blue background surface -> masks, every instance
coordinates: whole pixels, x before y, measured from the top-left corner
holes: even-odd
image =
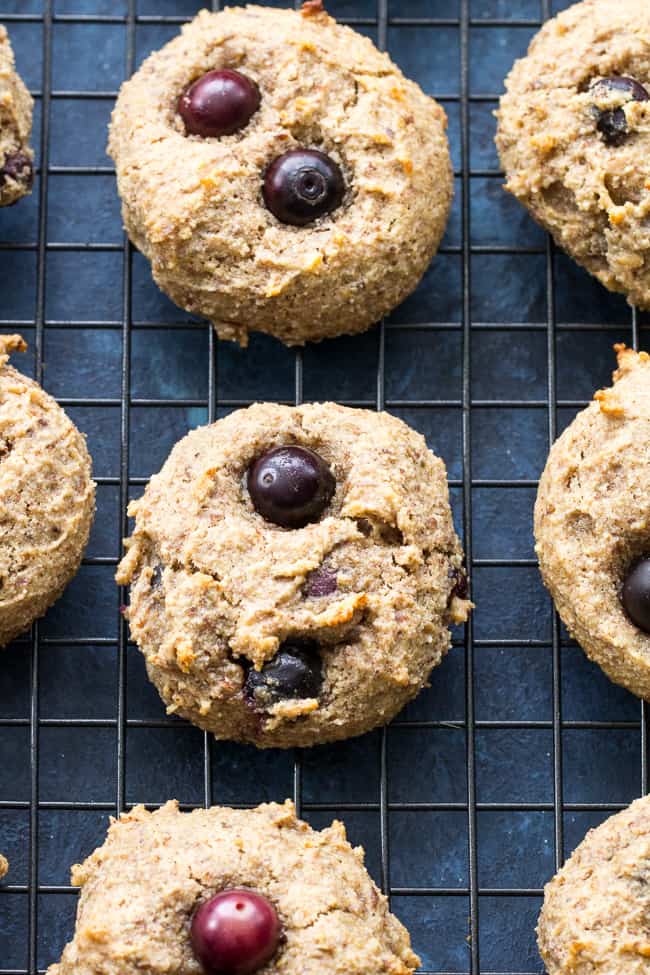
[[[503,191],[493,142],[495,101],[513,59],[523,53],[542,15],[541,0],[469,0],[469,316],[472,469],[463,466],[463,251],[461,127],[461,0],[389,0],[388,48],[400,65],[448,109],[458,192],[443,248],[416,293],[391,315],[385,329],[305,348],[302,363],[304,399],[330,398],[372,407],[376,404],[378,355],[384,343],[386,407],[418,428],[448,465],[457,524],[462,532],[463,477],[471,475],[474,615],[474,668],[467,687],[464,633],[425,691],[387,732],[303,754],[300,790],[303,816],[319,827],[340,813],[354,842],[365,845],[369,870],[381,881],[381,756],[385,744],[388,866],[393,910],[406,922],[428,972],[469,973],[472,861],[477,865],[480,973],[541,973],[533,932],[543,884],[591,826],[642,792],[643,738],[640,703],[605,679],[561,633],[559,684],[554,686],[552,609],[535,567],[531,526],[535,487],[549,447],[547,249],[544,235]],[[131,254],[129,447],[125,466],[120,456],[124,248],[114,179],[104,149],[112,97],[125,75],[127,60],[126,0],[54,0],[46,241],[43,287],[43,381],[87,435],[99,483],[98,514],[85,564],[67,592],[40,625],[37,657],[27,636],[2,654],[0,674],[0,849],[11,859],[11,872],[0,892],[0,972],[30,969],[29,884],[36,881],[36,963],[41,969],[57,959],[74,926],[75,894],[68,889],[69,867],[100,843],[123,781],[125,803],[159,803],[173,795],[186,804],[204,803],[207,770],[211,801],[244,804],[294,795],[294,755],[210,742],[206,759],[204,735],[183,722],[167,720],[135,648],[126,650],[124,711],[120,711],[119,595],[112,581],[120,544],[119,481],[126,468],[134,496],[181,435],[208,418],[208,327],[192,324],[154,286],[145,259]],[[610,378],[613,341],[631,341],[631,311],[561,255],[552,254],[558,429]],[[20,329],[33,346],[15,365],[32,373],[34,330],[38,315],[39,175],[32,197],[0,213],[0,324],[5,332]],[[295,398],[295,355],[270,338],[255,336],[247,351],[214,342],[216,413],[221,416],[236,401]],[[20,70],[37,96],[43,89],[43,0],[0,0],[0,15],[34,15],[8,22]],[[135,50],[137,62],[178,30],[155,16],[189,16],[201,6],[193,0],[137,0]],[[376,40],[376,0],[329,0],[332,14],[365,18],[360,28]],[[558,797],[565,849],[556,851],[554,768],[560,772]],[[475,802],[468,807],[467,742],[475,760]],[[40,156],[41,99],[37,97],[34,140]],[[476,843],[471,860],[468,827],[476,807]],[[473,701],[476,719],[468,738],[467,701]],[[438,25],[423,27],[407,18],[442,18]],[[37,763],[30,752],[30,733],[38,729]],[[648,347],[647,319],[640,315],[642,346]],[[561,725],[554,721],[554,692],[561,705]],[[563,763],[554,765],[555,741]]]

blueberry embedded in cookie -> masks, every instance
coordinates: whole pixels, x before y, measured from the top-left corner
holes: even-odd
[[[650,5],[643,0],[586,0],[569,7],[547,22],[532,41],[526,56],[515,63],[506,81],[506,90],[498,111],[497,145],[509,190],[569,254],[610,290],[625,294],[631,304],[650,308],[650,243],[646,232],[650,207],[650,64],[646,55],[650,41]]]
[[[646,975],[649,969],[650,949],[647,920],[650,909],[650,797],[645,796],[590,831],[563,867],[545,888],[544,902],[537,928],[539,949],[548,975]]]
[[[290,801],[244,810],[215,807],[182,814],[174,801],[151,813],[140,805],[111,823],[105,843],[72,871],[72,884],[81,887],[74,935],[57,963],[48,968],[48,975],[134,975],[172,973],[192,975],[246,975],[262,970],[268,975],[411,975],[420,963],[405,928],[390,912],[387,902],[363,866],[363,849],[351,847],[339,821],[318,832],[297,818]]]
[[[29,141],[31,133],[33,101],[26,87],[16,71],[14,56],[6,29],[0,25],[0,206],[12,205],[31,191],[33,184],[33,152],[29,145]]]
[[[236,888],[223,891],[202,904],[194,914],[191,927],[191,939],[194,952],[208,975],[251,975],[270,961],[276,952],[281,934],[281,927],[276,910],[267,898],[254,891],[243,888]]]
[[[195,431],[179,442],[140,500],[131,505],[136,525],[118,572],[118,582],[131,585],[128,617],[133,637],[145,657],[148,672],[169,710],[218,736],[266,747],[307,746],[357,735],[387,722],[421,689],[450,646],[449,625],[465,621],[471,607],[462,569],[462,551],[452,523],[445,467],[413,429],[388,414],[317,403],[296,407],[259,403]]]
[[[590,658],[599,664],[611,679],[641,697],[650,698],[650,480],[650,356],[617,346],[618,364],[613,387],[597,392],[591,405],[577,416],[552,448],[540,484],[535,509],[535,533],[541,572],[564,622]]]
[[[180,306],[212,321],[219,335],[246,344],[250,331],[268,332],[290,345],[366,330],[414,290],[436,251],[445,228],[454,188],[443,109],[400,71],[370,40],[329,18],[320,3],[307,2],[300,11],[255,6],[229,7],[218,13],[201,12],[175,39],[150,57],[122,88],[111,121],[109,151],[115,161],[124,222],[132,241],[149,258],[156,283]]]

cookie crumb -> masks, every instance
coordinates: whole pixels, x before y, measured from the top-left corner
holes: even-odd
[[[0,880],[8,873],[9,868],[9,864],[6,858],[0,853]]]
[[[316,16],[325,12],[325,9],[322,0],[304,0],[301,9],[301,14],[305,17]]]

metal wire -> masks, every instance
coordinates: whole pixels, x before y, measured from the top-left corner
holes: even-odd
[[[302,759],[296,750],[293,768],[293,792],[298,814],[366,812],[379,815],[381,886],[390,897],[464,897],[469,905],[469,950],[466,970],[443,975],[487,975],[481,966],[479,936],[481,898],[541,896],[541,889],[520,887],[488,888],[479,886],[477,816],[484,812],[548,812],[553,814],[556,866],[564,859],[563,815],[568,812],[612,812],[624,807],[624,803],[569,803],[563,801],[562,735],[566,729],[638,730],[641,738],[641,789],[648,792],[648,706],[641,703],[639,721],[565,721],[561,709],[561,648],[559,622],[554,613],[550,640],[475,639],[472,621],[467,625],[461,646],[465,656],[465,720],[451,721],[396,719],[391,728],[452,729],[465,733],[467,800],[460,802],[399,802],[390,800],[387,755],[391,729],[383,729],[379,742],[379,786],[375,802],[305,802],[302,793]],[[495,101],[497,93],[473,93],[470,89],[470,28],[539,27],[538,20],[471,19],[470,0],[460,0],[459,18],[389,17],[388,0],[377,0],[376,18],[347,18],[346,24],[375,28],[379,46],[386,49],[389,27],[457,27],[460,39],[460,92],[438,95],[440,101],[460,105],[461,151],[462,245],[443,247],[441,253],[460,256],[462,267],[462,314],[460,322],[382,323],[378,326],[375,398],[340,401],[349,405],[380,409],[445,409],[462,411],[462,476],[450,483],[463,491],[462,515],[467,559],[471,568],[535,566],[535,559],[478,559],[472,553],[472,496],[474,487],[535,488],[535,480],[474,478],[472,463],[472,411],[476,409],[526,409],[547,411],[549,444],[556,438],[558,408],[580,409],[585,402],[557,399],[556,338],[561,331],[609,331],[620,334],[620,325],[556,322],[553,254],[551,241],[543,247],[477,246],[471,240],[470,182],[473,177],[497,177],[498,171],[470,167],[470,105]],[[74,327],[120,330],[122,341],[120,398],[61,398],[63,406],[103,406],[120,410],[120,475],[96,478],[99,484],[118,487],[121,514],[118,521],[120,539],[127,534],[126,506],[130,488],[144,485],[147,479],[129,474],[129,436],[132,407],[206,407],[209,421],[216,419],[218,407],[248,406],[247,400],[218,397],[218,343],[209,329],[208,398],[169,400],[131,397],[131,336],[135,330],[154,328],[197,328],[186,322],[155,322],[132,319],[132,248],[126,237],[121,244],[48,241],[48,175],[59,174],[90,176],[114,173],[110,166],[51,166],[49,161],[50,105],[58,99],[113,100],[115,91],[72,91],[52,88],[52,46],[53,24],[116,24],[126,28],[127,77],[135,65],[136,26],[182,24],[188,17],[138,15],[135,0],[128,0],[127,16],[53,13],[52,0],[44,0],[43,14],[20,13],[2,14],[3,22],[41,24],[43,33],[43,76],[41,90],[32,93],[42,102],[38,240],[0,244],[0,251],[35,251],[37,263],[36,300],[33,320],[0,319],[0,327],[34,327],[35,379],[42,380],[44,330]],[[3,886],[0,895],[26,894],[28,899],[28,968],[0,970],[0,975],[37,975],[39,894],[69,894],[73,887],[39,883],[39,815],[42,810],[64,810],[122,812],[132,804],[126,801],[125,747],[129,728],[173,728],[179,736],[191,727],[172,720],[128,719],[126,704],[128,629],[121,616],[116,620],[118,665],[115,719],[44,719],[39,715],[39,657],[42,646],[115,646],[112,637],[59,638],[42,636],[36,623],[29,639],[20,640],[31,648],[29,718],[0,718],[0,727],[29,727],[30,742],[30,800],[0,799],[0,809],[28,811],[30,830],[28,883]],[[389,822],[393,812],[460,812],[468,817],[468,883],[457,887],[391,886]],[[553,707],[550,721],[481,721],[475,715],[474,659],[477,648],[544,647],[552,651]],[[39,794],[39,735],[42,728],[110,728],[116,731],[116,788],[114,802],[41,801]],[[481,802],[476,798],[476,731],[486,729],[547,729],[553,732],[553,802]],[[121,252],[123,269],[122,319],[84,322],[46,318],[47,255],[54,251]],[[461,398],[404,400],[385,397],[385,338],[389,331],[429,331],[458,331],[462,338]],[[545,331],[548,377],[546,398],[536,400],[482,399],[472,398],[472,336],[482,330],[514,331],[520,324],[528,331]],[[471,260],[474,255],[527,254],[546,255],[546,322],[506,323],[472,320]],[[203,735],[203,806],[213,802],[211,737]],[[303,401],[303,362],[301,350],[295,354],[293,403]],[[650,324],[641,324],[633,311],[631,325],[634,347]],[[114,565],[118,559],[89,556],[86,565]],[[549,0],[540,0],[543,19],[550,15]],[[489,975],[532,975],[512,970]]]

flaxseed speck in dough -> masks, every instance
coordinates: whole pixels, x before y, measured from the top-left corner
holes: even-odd
[[[546,885],[544,903],[537,930],[539,947],[548,975],[650,975],[650,930],[647,923],[650,912],[650,797],[646,796],[634,802],[625,810],[611,817],[589,833],[554,879]]]
[[[296,818],[292,803],[261,805],[255,809],[240,810],[218,807],[181,814],[176,803],[170,802],[152,814],[140,805],[111,824],[106,843],[72,871],[72,882],[81,887],[75,935],[64,951],[60,962],[48,968],[48,975],[197,975],[204,973],[191,948],[190,931],[192,916],[200,905],[226,888],[248,887],[267,898],[276,909],[284,936],[275,957],[258,972],[267,975],[411,975],[419,963],[404,927],[389,911],[387,900],[371,880],[363,864],[363,849],[351,847],[340,822],[318,832]]]
[[[59,596],[78,568],[87,542],[95,507],[95,486],[91,476],[91,462],[84,438],[59,405],[39,385],[8,365],[9,353],[27,348],[19,335],[0,336],[0,647],[6,644],[29,627]]]
[[[220,336],[246,343],[249,331],[265,331],[292,345],[367,329],[414,290],[437,248],[446,225],[453,189],[444,111],[366,38],[334,21],[314,2],[305,4],[302,12],[258,7],[229,7],[218,13],[203,11],[172,41],[151,56],[121,90],[111,123],[109,151],[115,161],[124,222],[132,241],[149,258],[156,283],[181,307],[211,320]],[[346,186],[342,205],[306,226],[290,226],[273,216],[262,198],[264,175],[271,163],[283,154],[301,147],[325,153],[341,168]],[[242,130],[219,137],[188,136],[176,105],[187,85],[216,69],[235,69],[259,86],[260,106]]]
[[[325,403],[293,407],[260,403],[190,433],[176,445],[159,474],[152,478],[143,497],[130,506],[136,524],[118,573],[118,582],[131,585],[128,615],[132,636],[145,656],[148,672],[170,712],[181,715],[220,738],[251,742],[261,747],[306,746],[356,735],[389,721],[425,685],[431,669],[439,663],[450,646],[449,624],[466,620],[471,604],[467,601],[460,543],[453,528],[445,466],[427,448],[423,437],[394,416]],[[253,507],[246,477],[251,463],[271,448],[293,444],[316,452],[330,468],[336,488],[320,519],[290,530],[271,523]],[[298,692],[251,693],[260,669],[273,663],[282,665],[276,676],[295,691],[296,665],[304,678]],[[285,661],[288,646],[297,644],[302,660]]]
[[[542,574],[566,626],[591,659],[598,663],[612,680],[640,696],[650,699],[650,635],[634,624],[625,611],[621,597],[625,578],[636,560],[650,556],[650,356],[618,346],[618,365],[612,388],[598,392],[590,406],[579,414],[553,446],[540,483],[535,510],[536,549]]]
[[[516,62],[506,82],[506,93],[499,103],[497,145],[507,180],[506,186],[553,236],[558,244],[611,290],[624,293],[632,304],[650,308],[650,4],[645,0],[583,0],[549,20],[532,41],[527,56]]]
[[[10,205],[31,191],[33,182],[33,152],[29,145],[29,141],[31,133],[33,101],[26,87],[16,71],[13,52],[6,29],[0,24],[0,206]]]

